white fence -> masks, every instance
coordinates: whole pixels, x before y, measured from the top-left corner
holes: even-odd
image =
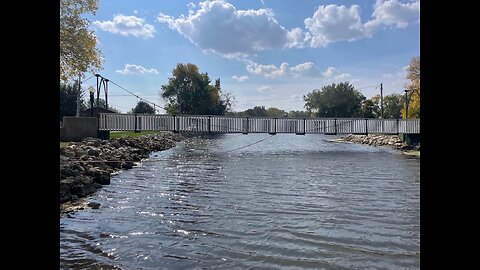
[[[254,117],[242,117],[212,116],[204,115],[200,116],[192,115],[172,116],[174,115],[122,114],[112,114],[102,113],[99,117],[99,130],[122,131],[140,131],[144,130],[159,131],[190,132],[227,133],[272,133],[321,134],[420,134],[420,119],[395,119],[353,118],[276,118]]]

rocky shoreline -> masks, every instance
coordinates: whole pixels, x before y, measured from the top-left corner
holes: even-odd
[[[154,151],[160,151],[172,148],[178,142],[182,140],[182,136],[176,133],[164,132],[165,133],[150,134],[138,137],[123,137],[118,139],[104,140],[93,138],[86,138],[80,142],[73,142],[64,148],[60,148],[60,212],[68,212],[80,204],[94,208],[98,208],[98,204],[92,203],[87,204],[82,198],[92,194],[103,186],[110,184],[110,178],[112,174],[125,169],[130,169],[143,159],[148,158],[150,153]]]
[[[345,137],[341,137],[340,141],[346,141],[354,143],[365,144],[376,146],[386,146],[394,148],[399,150],[406,151],[420,151],[420,143],[413,145],[409,145],[403,142],[401,138],[396,135],[356,135],[350,134]]]

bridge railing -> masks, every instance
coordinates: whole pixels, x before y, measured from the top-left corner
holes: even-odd
[[[135,130],[135,128],[137,121],[136,116],[132,114],[105,114],[101,113],[100,115],[99,113],[99,130],[125,131]]]
[[[405,134],[419,134],[420,132],[420,119],[400,119],[399,122],[398,129],[398,133]]]
[[[420,119],[407,119],[341,118],[278,118],[256,117],[238,117],[203,115],[183,115],[179,116],[169,115],[125,114],[118,114],[102,113],[99,117],[99,130],[125,131],[129,130],[133,131],[150,130],[184,132],[234,133],[272,133],[321,134],[409,134],[420,133]]]

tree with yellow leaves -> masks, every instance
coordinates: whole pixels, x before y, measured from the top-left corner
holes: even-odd
[[[83,13],[91,13],[95,15],[98,6],[98,0],[60,0],[60,79],[64,81],[74,78],[80,74],[89,71],[93,72],[101,68],[102,61],[99,49],[96,48],[97,40],[93,32],[88,30],[89,20],[80,17]]]
[[[411,81],[405,85],[405,89],[409,91],[407,92],[408,102],[408,118],[420,118],[420,57],[417,56],[412,58],[409,65],[407,69],[408,73],[407,74],[407,78]],[[405,104],[401,111],[403,118],[405,118],[406,114]]]

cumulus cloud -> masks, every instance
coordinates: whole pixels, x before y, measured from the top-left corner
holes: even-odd
[[[313,47],[325,46],[329,43],[344,40],[352,41],[361,38],[365,36],[365,28],[361,22],[360,13],[360,7],[357,5],[352,5],[349,9],[345,6],[327,5],[320,5],[311,18],[304,19],[305,27],[308,29],[312,36],[310,45]]]
[[[377,0],[374,5],[374,10],[370,18],[362,22],[361,14],[359,5],[352,5],[348,7],[344,5],[319,5],[312,16],[304,20],[305,29],[296,27],[289,30],[284,27],[276,20],[272,9],[267,8],[243,10],[239,9],[224,0],[207,0],[198,4],[188,3],[188,14],[175,17],[161,13],[157,17],[157,21],[166,25],[171,29],[178,32],[191,42],[206,52],[215,52],[227,58],[248,60],[251,55],[267,49],[282,48],[324,47],[331,43],[342,41],[353,41],[374,35],[382,25],[400,28],[406,27],[412,23],[419,21],[420,1],[399,2],[403,0]],[[103,30],[120,32],[119,27],[114,27],[118,24],[115,20],[111,22],[94,22],[98,25],[102,24]],[[154,29],[152,25],[150,34],[144,36],[153,36]],[[130,15],[130,20],[136,19],[143,20]],[[143,21],[136,25],[146,25]]]
[[[327,81],[338,81],[347,79],[351,77],[351,74],[345,73],[341,73],[337,68],[333,67],[328,67],[322,74]]]
[[[377,0],[374,6],[374,10],[373,15],[376,18],[366,24],[367,27],[375,27],[381,24],[389,26],[395,26],[399,28],[403,28],[407,27],[410,23],[419,21],[420,3],[419,1],[412,2],[408,3],[401,3],[396,0],[391,0],[387,1],[381,0]]]
[[[325,72],[322,72],[322,75],[328,78],[333,76],[333,74],[340,72],[338,71],[339,70],[333,67],[328,67]]]
[[[311,77],[320,76],[321,73],[319,68],[312,62],[304,62],[306,63],[299,64],[290,68],[290,71],[295,75],[300,75],[307,76]]]
[[[123,70],[117,70],[116,72],[120,73],[124,75],[131,75],[136,74],[134,75],[153,74],[159,74],[158,70],[154,69],[155,68],[147,69],[140,65],[130,64],[125,64],[125,66]]]
[[[288,63],[284,62],[278,67],[277,66],[272,64],[268,65],[264,65],[252,62],[250,62],[246,67],[247,71],[253,74],[258,75],[262,75],[269,78],[274,78],[282,76],[288,71]]]
[[[212,51],[229,58],[234,58],[245,57],[259,51],[275,48],[303,46],[305,38],[308,40],[308,33],[304,33],[299,28],[288,31],[275,20],[273,10],[264,8],[256,10],[238,10],[230,3],[220,0],[199,2],[198,6],[189,5],[190,12],[188,16],[182,15],[177,18],[160,13],[157,19],[158,22],[167,24],[169,28],[178,32],[198,47],[206,51]]]
[[[153,25],[147,24],[143,18],[139,18],[135,16],[126,16],[122,14],[117,14],[119,15],[115,15],[112,21],[94,21],[93,24],[103,31],[109,32],[126,36],[132,35],[133,36],[145,38],[154,38],[155,29]]]
[[[287,38],[288,42],[284,45],[284,47],[293,48],[291,47],[299,48],[303,48],[311,39],[311,35],[309,32],[305,32],[299,28],[295,28],[287,32]]]
[[[249,79],[249,77],[245,75],[243,76],[238,76],[234,75],[233,77],[232,75],[232,79],[234,79],[238,81],[238,82],[242,82],[248,79]]]
[[[284,62],[278,67],[273,64],[265,65],[257,63],[251,61],[247,64],[246,69],[249,73],[262,76],[269,78],[275,78],[290,74],[296,77],[300,76],[313,77],[321,77],[321,72],[319,68],[312,62],[307,62],[296,65],[290,68],[288,63]]]
[[[360,15],[360,8],[357,4],[349,7],[333,5],[320,5],[311,18],[305,18],[304,23],[306,28],[309,32],[310,36],[305,42],[309,40],[311,47],[320,47],[325,46],[330,43],[341,41],[354,41],[366,37],[370,37],[378,30],[379,26],[384,25],[402,28],[407,27],[410,23],[419,21],[419,1],[407,3],[401,3],[396,0],[377,0],[374,6],[374,10],[371,20],[363,24]]]

